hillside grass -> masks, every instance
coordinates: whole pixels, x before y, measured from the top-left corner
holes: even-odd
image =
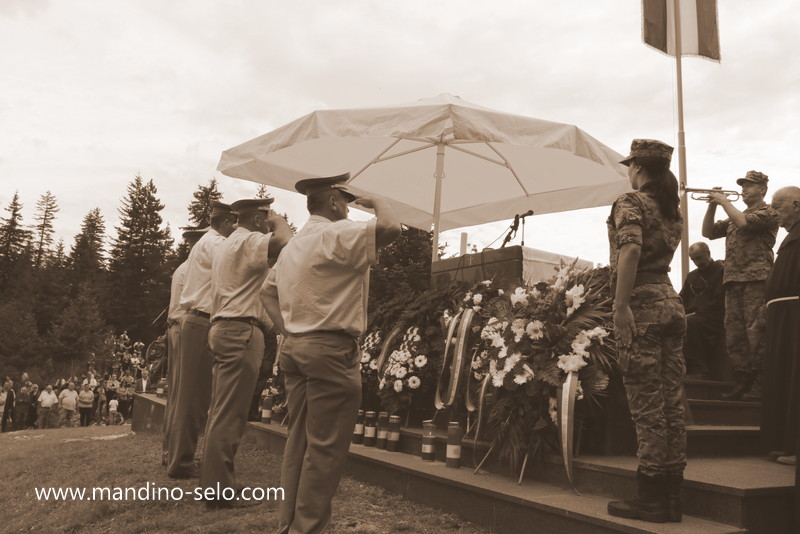
[[[208,510],[203,503],[186,499],[182,501],[87,501],[37,500],[35,488],[60,487],[142,487],[146,485],[173,488],[178,486],[188,491],[195,487],[197,480],[177,481],[170,479],[161,465],[160,435],[147,433],[132,433],[129,426],[66,428],[50,430],[33,430],[0,434],[0,530],[7,532],[173,533],[178,532],[210,533],[273,532],[277,524],[277,502],[271,500],[249,508],[230,510]],[[395,532],[481,534],[489,532],[454,515],[414,503],[379,488],[344,477],[335,500],[333,522],[327,532],[335,533],[372,534]],[[279,486],[280,458],[259,448],[253,439],[245,439],[236,458],[238,482],[251,487]]]

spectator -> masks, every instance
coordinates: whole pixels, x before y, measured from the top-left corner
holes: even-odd
[[[131,375],[130,369],[125,371],[120,381],[120,386],[118,389],[118,394],[120,402],[120,411],[126,420],[130,419],[131,413],[132,401],[135,383],[135,379]]]
[[[48,384],[45,390],[41,392],[38,398],[39,408],[39,420],[38,427],[41,429],[47,429],[51,427],[52,423],[52,416],[53,408],[58,405],[58,398],[53,389],[52,385]]]
[[[63,410],[65,421],[65,425],[68,427],[72,427],[75,412],[77,408],[78,398],[78,393],[75,389],[75,385],[73,382],[69,382],[66,389],[63,390],[59,395],[59,401]]]
[[[2,415],[2,422],[0,426],[0,431],[5,432],[12,430],[14,409],[16,396],[13,387],[13,382],[10,378],[6,378],[3,387],[6,393],[5,405],[4,406],[4,411]]]
[[[105,384],[107,396],[109,401],[116,398],[120,383],[117,379],[116,374],[112,374]]]
[[[87,377],[83,380],[82,385],[88,385],[93,391],[96,386],[97,386],[97,382],[94,375],[92,371],[88,371],[87,373]]]
[[[31,400],[30,409],[26,423],[27,423],[26,427],[33,427],[37,425],[38,419],[38,397],[40,392],[38,384],[31,383],[30,388],[30,392]]]
[[[29,381],[27,381],[22,383],[17,396],[15,406],[13,418],[14,426],[13,424],[14,430],[24,430],[29,426],[31,403],[32,402]]]
[[[95,400],[96,412],[95,416],[97,425],[101,424],[105,421],[107,406],[107,395],[103,380],[95,390]]]
[[[149,379],[149,372],[147,369],[143,369],[141,379],[136,380],[135,387],[135,393],[146,393],[152,391],[153,388],[154,390],[154,386]]]
[[[3,388],[0,388],[0,421],[4,421],[5,419],[6,402],[8,398],[8,393],[4,386]]]
[[[91,390],[88,384],[84,384],[83,389],[80,393],[78,399],[78,407],[80,415],[80,423],[82,427],[88,427],[91,421],[92,407],[94,400],[94,394]]]

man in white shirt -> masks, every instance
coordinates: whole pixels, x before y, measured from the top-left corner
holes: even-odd
[[[78,393],[75,389],[75,386],[73,382],[69,382],[67,389],[62,390],[58,397],[58,399],[64,412],[65,423],[67,427],[72,427],[75,410],[77,409]]]
[[[200,487],[228,488],[235,490],[234,458],[244,432],[250,403],[264,354],[264,337],[266,329],[272,327],[259,296],[261,286],[266,278],[270,261],[275,259],[292,236],[292,231],[284,219],[269,209],[272,199],[245,199],[234,202],[231,206],[238,216],[238,228],[218,247],[212,263],[212,275],[213,311],[209,336],[209,344],[213,357],[212,398],[205,438],[205,447],[200,472]],[[218,495],[207,503],[214,507],[232,507],[236,501],[225,500]]]
[[[208,345],[212,299],[211,286],[211,270],[212,260],[217,248],[234,229],[235,217],[229,205],[218,202],[212,204],[211,226],[192,249],[187,260],[187,270],[178,306],[184,315],[180,318],[178,349],[177,380],[173,399],[175,403],[172,427],[169,438],[167,460],[167,475],[176,479],[194,478],[199,475],[194,459],[198,438],[203,426],[210,400],[212,360]]]
[[[167,398],[165,414],[162,424],[162,464],[167,466],[167,455],[170,432],[173,426],[175,403],[174,399],[178,374],[179,374],[177,353],[179,349],[180,329],[180,320],[185,311],[179,307],[180,296],[184,285],[188,263],[188,259],[177,267],[172,276],[170,298],[168,311],[167,348]],[[202,229],[186,228],[183,234],[183,238],[191,249],[208,230],[208,227]]]
[[[280,355],[280,365],[284,374],[289,418],[289,435],[284,453],[281,476],[285,497],[279,504],[278,533],[317,533],[324,530],[331,518],[331,501],[341,478],[361,398],[358,338],[366,329],[369,267],[377,261],[377,249],[397,238],[401,231],[399,220],[388,203],[380,199],[357,198],[343,186],[350,173],[341,176],[304,180],[296,183],[296,189],[307,196],[307,205],[311,216],[306,224],[283,250],[262,289],[262,300],[274,323],[286,336]],[[377,218],[366,222],[347,220],[349,201],[374,210]]]
[[[51,427],[51,419],[53,407],[55,407],[58,403],[58,398],[53,390],[52,385],[48,384],[45,390],[41,392],[38,398],[39,408],[39,429],[47,429]]]

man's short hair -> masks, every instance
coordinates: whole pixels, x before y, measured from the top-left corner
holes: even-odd
[[[697,242],[690,245],[689,249],[699,249],[704,250],[708,252],[710,252],[710,248],[706,242],[700,241],[701,242]]]

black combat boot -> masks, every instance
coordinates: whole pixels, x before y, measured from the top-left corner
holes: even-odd
[[[668,520],[672,522],[680,522],[682,518],[682,509],[680,493],[681,485],[683,481],[683,474],[667,474],[665,482],[666,484],[667,509],[668,513]]]
[[[632,519],[637,519],[657,523],[664,523],[669,519],[664,476],[647,476],[638,470],[637,474],[638,486],[638,497],[623,501],[613,501],[608,504],[608,511],[610,515]]]
[[[762,396],[762,386],[761,373],[754,373],[754,377],[752,385],[749,391],[742,396],[742,400],[747,401],[760,401]]]
[[[735,370],[734,372],[735,386],[733,390],[728,393],[721,394],[721,398],[724,400],[740,400],[744,394],[748,392],[752,387],[754,380],[754,376],[752,372],[741,370]]]

